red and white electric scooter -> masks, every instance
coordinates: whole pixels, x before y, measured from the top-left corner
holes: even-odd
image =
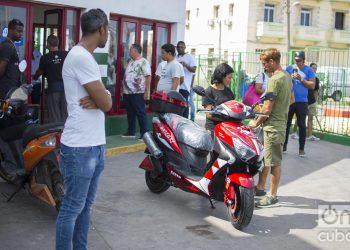
[[[263,168],[263,145],[251,130],[241,122],[245,119],[253,118],[257,115],[251,108],[234,100],[221,104],[210,111],[201,109],[201,111],[209,112],[224,121],[215,126],[213,139],[206,130],[190,120],[180,116],[186,106],[186,100],[177,92],[171,91],[169,92],[155,92],[152,96],[152,109],[158,113],[158,117],[153,118],[153,132],[146,133],[143,138],[147,146],[146,151],[147,155],[140,165],[145,171],[146,184],[153,193],[161,193],[165,191],[171,186],[177,187],[185,191],[202,195],[208,198],[213,209],[212,199],[223,201],[227,207],[228,215],[233,226],[237,229],[242,229],[248,225],[252,217],[254,208],[254,181],[253,176]],[[205,95],[204,88],[195,85],[194,91],[201,96]],[[210,161],[207,163],[207,155],[212,152]]]

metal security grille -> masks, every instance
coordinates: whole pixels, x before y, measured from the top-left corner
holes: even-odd
[[[320,90],[318,91],[317,110],[317,115],[314,122],[314,130],[329,133],[346,136],[350,136],[350,50],[328,50],[306,49],[306,66],[313,62],[318,65],[318,70],[316,74],[320,81]],[[231,88],[236,95],[236,99],[240,100],[244,96],[249,84],[253,81],[257,74],[263,71],[259,58],[261,52],[244,52],[240,53],[235,53],[221,58],[217,55],[198,55],[196,58],[197,64],[197,68],[195,84],[201,85],[205,88],[209,86],[212,74],[216,66],[222,62],[228,63],[234,70],[234,76],[231,84]],[[283,53],[281,60],[282,67],[284,68],[293,63],[293,50],[288,53]],[[201,107],[201,98],[196,96],[196,105]]]

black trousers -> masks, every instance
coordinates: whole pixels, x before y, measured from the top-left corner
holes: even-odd
[[[189,113],[189,104],[188,102],[190,93],[187,90],[181,89],[179,91],[182,96],[186,99],[187,106],[183,114],[183,118],[184,117],[188,119]]]
[[[136,123],[136,116],[137,118],[139,123],[140,131],[140,136],[142,137],[144,133],[148,132],[148,125],[147,120],[146,107],[143,93],[139,93],[141,94],[124,94],[123,97],[124,104],[126,108],[127,113],[128,127],[128,134],[133,135],[135,135]]]
[[[286,131],[286,136],[284,145],[284,149],[288,148],[287,147],[289,134],[291,124],[294,114],[296,114],[297,119],[297,123],[299,130],[299,150],[304,150],[305,143],[306,137],[306,120],[308,109],[308,103],[306,102],[297,102],[290,105],[288,116]]]

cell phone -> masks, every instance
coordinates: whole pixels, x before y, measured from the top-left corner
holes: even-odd
[[[293,73],[297,73],[298,71],[298,69],[297,68],[293,68]]]

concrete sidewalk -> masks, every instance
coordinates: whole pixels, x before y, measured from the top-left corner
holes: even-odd
[[[318,206],[324,204],[345,204],[350,211],[350,194],[349,190],[350,176],[350,147],[338,145],[322,141],[318,142],[307,142],[306,147],[307,157],[301,158],[297,156],[298,149],[297,141],[291,139],[287,154],[284,155],[281,187],[279,191],[280,207],[265,209],[255,209],[251,224],[242,232],[235,230],[228,221],[224,204],[219,202],[215,203],[216,209],[211,209],[207,199],[172,187],[163,194],[157,195],[148,191],[144,179],[144,171],[137,168],[144,157],[143,152],[108,157],[94,208],[89,238],[89,249],[187,249],[330,249],[345,250],[349,249],[350,241],[323,241],[325,236],[337,230],[350,234],[350,228],[329,228],[319,227]],[[27,191],[21,191],[10,204],[5,202],[5,197],[16,188],[0,180],[0,249],[9,250],[27,249],[40,250],[54,249],[56,210],[27,195]],[[348,222],[344,216],[344,221]]]

